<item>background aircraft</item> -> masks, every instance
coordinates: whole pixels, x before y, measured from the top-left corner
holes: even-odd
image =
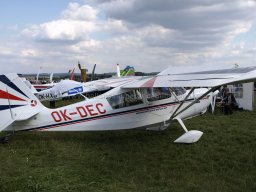
[[[125,82],[132,81],[130,80],[136,79],[136,77],[132,78],[124,78],[127,76],[133,76],[135,75],[135,71],[133,67],[127,66],[124,70],[120,70],[119,68],[119,64],[117,64],[117,77],[109,78],[110,79],[104,80],[92,81],[96,65],[95,63],[93,70],[90,82],[83,82],[83,83],[72,80],[74,79],[74,71],[75,67],[73,70],[69,70],[69,74],[70,76],[69,80],[61,80],[60,82],[56,83],[52,83],[43,85],[36,85],[32,86],[28,81],[24,80],[27,83],[29,83],[29,87],[32,91],[38,97],[40,101],[52,101],[61,99],[67,97],[74,96],[80,94],[95,92],[105,91],[124,83]],[[38,87],[42,86],[46,89],[41,90],[37,92],[34,88],[34,87],[38,88]],[[118,76],[121,79],[117,79]]]

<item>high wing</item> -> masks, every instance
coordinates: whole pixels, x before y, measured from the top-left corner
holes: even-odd
[[[240,67],[236,65],[229,65],[224,67],[214,66],[209,66],[175,67],[170,67],[162,72],[155,76],[149,77],[143,77],[130,83],[128,83],[121,87],[125,89],[145,88],[156,87],[191,87],[182,100],[179,100],[179,103],[175,109],[171,112],[169,120],[177,120],[183,129],[186,132],[173,142],[182,143],[193,143],[198,141],[202,137],[203,132],[196,130],[192,130],[188,131],[182,120],[182,114],[186,114],[190,108],[194,105],[200,106],[200,100],[208,95],[211,100],[215,97],[220,86],[230,84],[241,82],[247,82],[251,81],[256,80],[256,66],[244,67]],[[206,92],[195,98],[194,98],[192,102],[188,104],[187,99],[193,94],[194,90],[199,87],[205,87],[209,88]]]
[[[214,66],[200,66],[194,67],[196,66],[186,67],[170,67],[162,72],[155,76],[147,77],[143,77],[134,81],[130,83],[125,84],[122,88],[132,88],[155,87],[213,87],[217,87],[228,84],[242,82],[247,82],[252,81],[256,79],[256,66],[244,67],[240,67],[232,65],[229,65],[224,67]]]

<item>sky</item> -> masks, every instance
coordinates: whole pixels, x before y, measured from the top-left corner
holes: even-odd
[[[97,64],[96,73],[113,72],[117,63],[123,68],[127,65],[134,66],[136,71],[151,72],[159,72],[170,66],[207,65],[218,65],[237,64],[241,66],[248,65],[256,65],[256,0],[250,0],[151,0],[28,0],[1,0],[0,5],[0,73],[37,73],[40,67],[42,72],[51,73],[66,72],[76,66],[76,72],[79,72],[77,65],[78,60],[91,73],[94,64]]]

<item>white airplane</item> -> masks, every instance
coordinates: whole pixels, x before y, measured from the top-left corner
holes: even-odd
[[[129,79],[124,76],[120,77],[120,71],[119,64],[117,64],[117,77],[107,79],[106,81],[104,80],[95,81],[87,82],[83,83],[72,80],[73,78],[74,68],[73,70],[69,80],[61,80],[61,81],[57,83],[53,83],[42,85],[45,87],[49,87],[43,90],[39,91],[38,92],[35,88],[40,88],[40,85],[34,85],[34,87],[25,79],[25,82],[32,91],[39,99],[41,101],[53,101],[61,99],[67,97],[74,96],[79,94],[83,96],[82,94],[85,93],[97,92],[106,91],[112,88],[124,83],[125,82],[130,81],[135,79],[135,77]],[[92,79],[94,73],[96,64],[95,63],[92,74]],[[119,76],[118,74],[119,71]],[[119,79],[116,78],[121,78]]]
[[[114,130],[140,128],[146,128],[150,130],[162,130],[166,129],[172,120],[177,120],[186,133],[174,141],[178,143],[193,143],[198,141],[203,133],[197,130],[188,131],[182,120],[204,113],[209,105],[210,105],[220,86],[233,83],[256,80],[256,66],[250,67],[237,67],[229,66],[219,69],[215,67],[203,66],[198,67],[188,67],[184,68],[170,67],[157,75],[152,77],[133,77],[121,79],[120,78],[107,80],[107,79],[91,82],[93,86],[97,87],[106,86],[113,87],[110,91],[90,99],[55,109],[49,109],[44,106],[19,77],[15,74],[0,75],[0,131],[7,131],[11,132],[24,131],[91,131]],[[182,87],[192,87],[188,91]]]
[[[119,78],[111,78],[104,80],[104,79],[96,81],[87,82],[83,83],[72,80],[61,80],[60,82],[52,84],[52,87],[49,88],[38,92],[35,89],[28,81],[24,80],[24,81],[31,90],[38,98],[41,101],[52,101],[61,99],[67,97],[74,96],[78,94],[97,92],[106,91],[120,85],[136,79],[136,77],[130,78],[123,77]]]
[[[62,99],[62,98],[72,96],[76,96],[74,95],[85,93],[87,89],[84,84],[73,80],[62,80],[59,82],[54,84],[53,87],[43,90],[39,92],[33,92],[38,98],[41,101],[50,101]]]

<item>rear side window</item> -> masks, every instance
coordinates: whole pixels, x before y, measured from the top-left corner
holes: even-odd
[[[182,87],[173,87],[171,88],[173,92],[174,92],[176,96],[182,95],[186,93],[186,90]]]

